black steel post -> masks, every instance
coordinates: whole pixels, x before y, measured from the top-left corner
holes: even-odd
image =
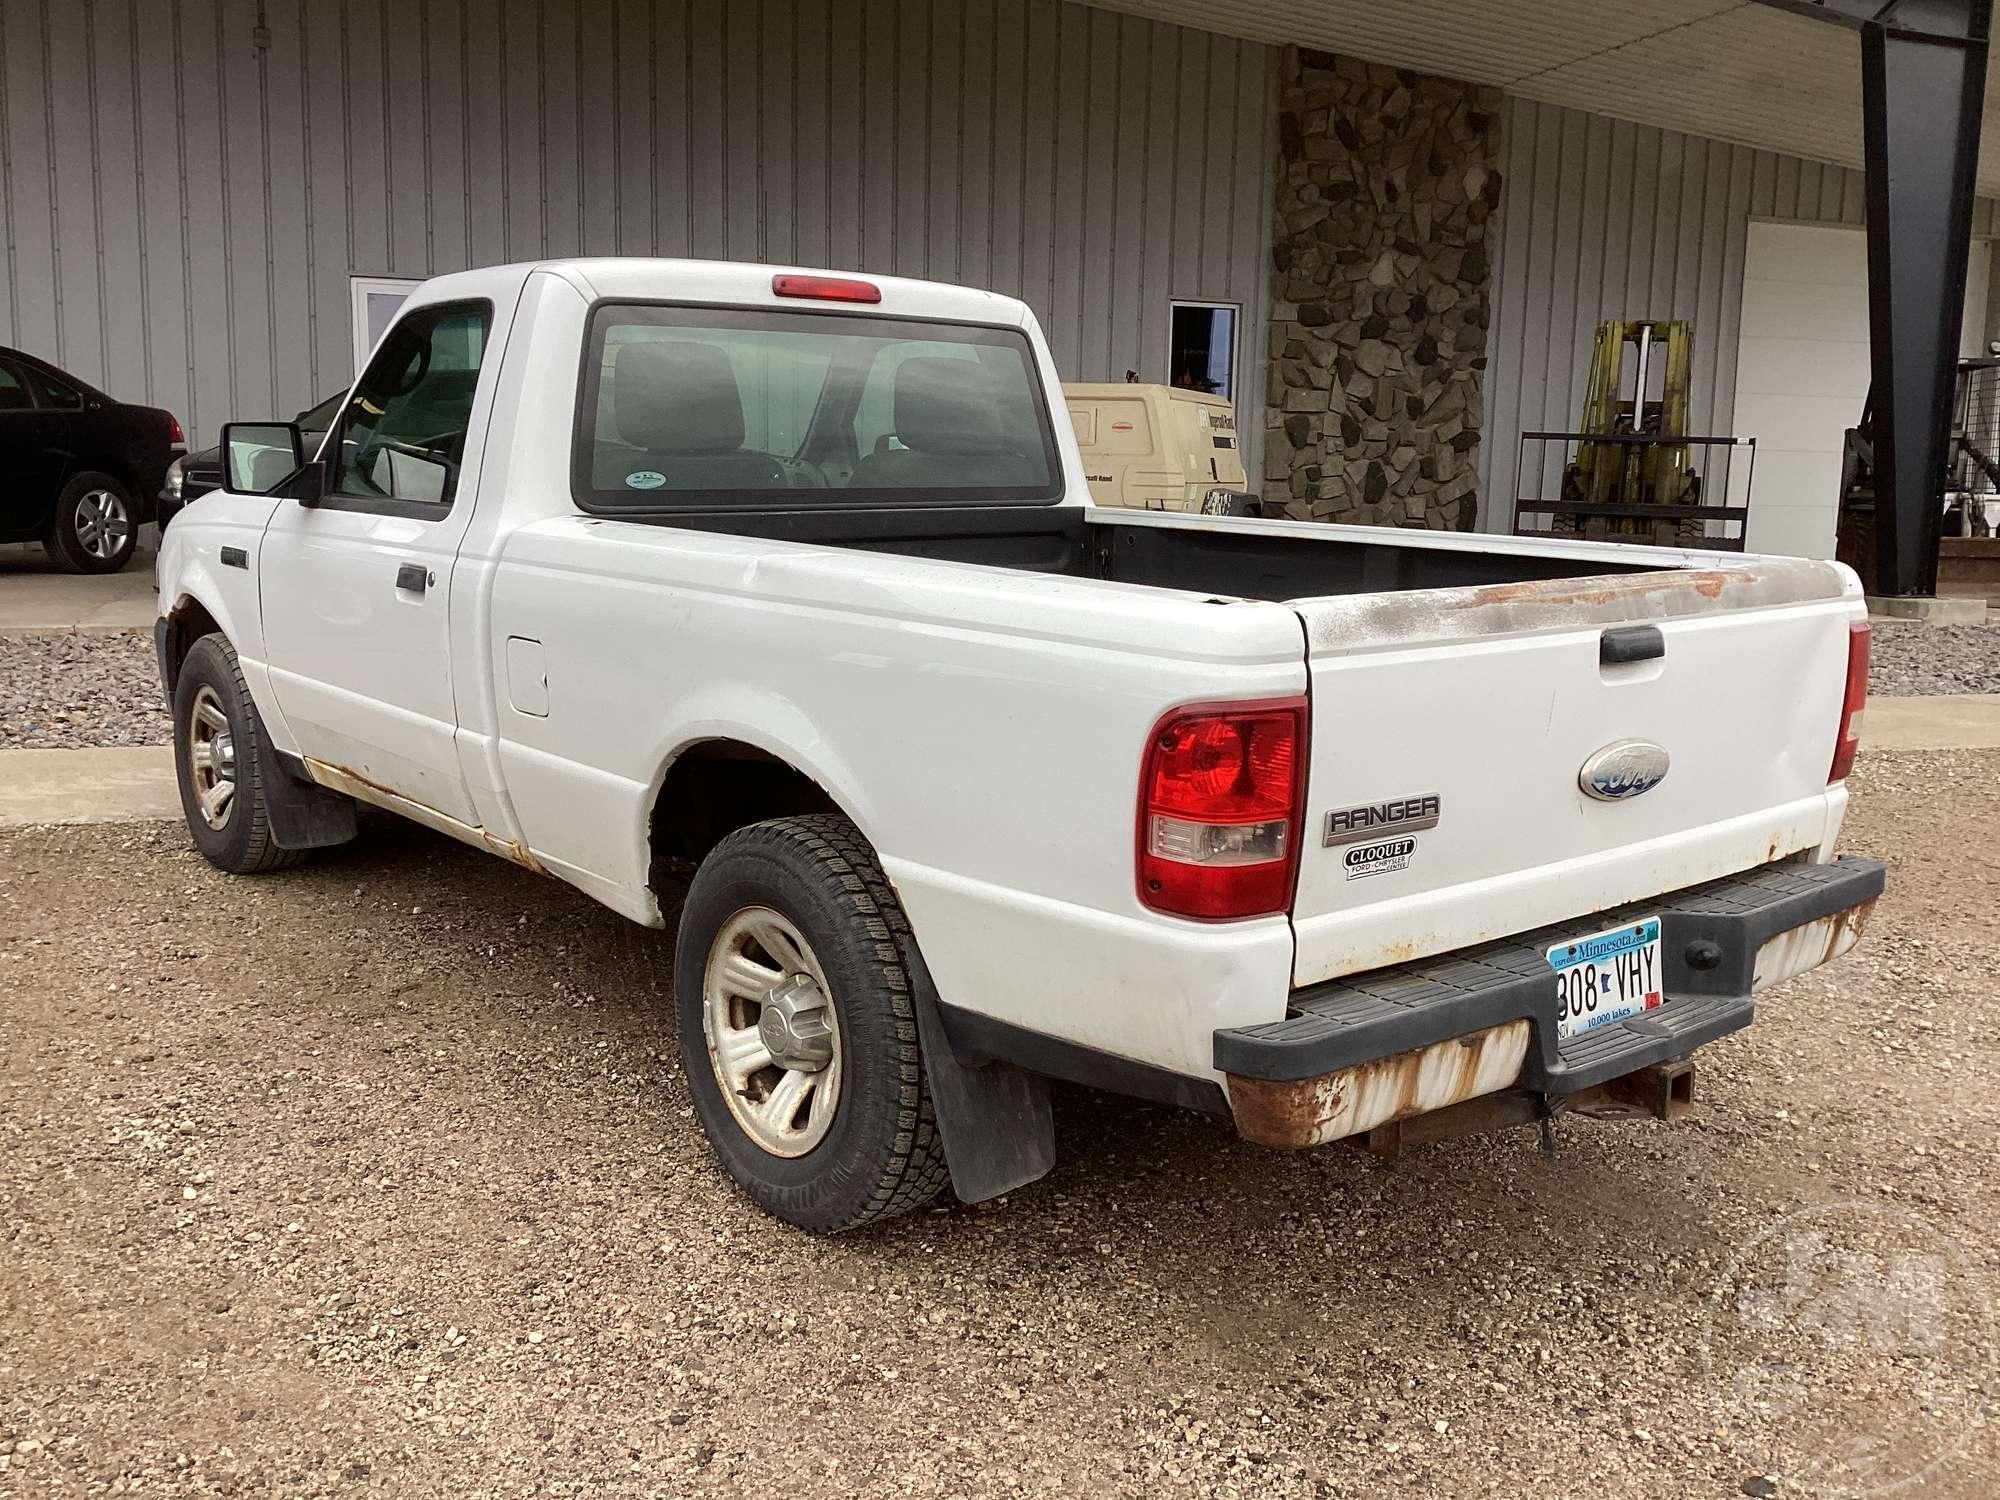
[[[1875,401],[1873,470],[1876,490],[1877,576],[1863,583],[1882,595],[1930,595],[1936,592],[1941,512],[1965,285],[1987,56],[1991,0],[1901,0],[1861,23],[1872,378]]]

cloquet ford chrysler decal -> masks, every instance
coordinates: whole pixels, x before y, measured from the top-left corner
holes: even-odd
[[[1332,846],[1376,838],[1388,832],[1409,833],[1436,827],[1440,820],[1441,800],[1439,794],[1420,794],[1379,802],[1332,810],[1327,814],[1323,845]]]

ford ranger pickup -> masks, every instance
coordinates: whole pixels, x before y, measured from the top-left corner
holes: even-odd
[[[1866,688],[1868,631],[1857,578],[1835,562],[1094,507],[1049,347],[1021,301],[955,286],[738,264],[607,258],[489,268],[432,279],[405,303],[313,452],[290,423],[233,423],[223,437],[224,486],[189,503],[159,553],[157,642],[190,837],[224,871],[271,871],[354,836],[359,803],[393,811],[659,926],[678,911],[673,984],[683,1072],[721,1164],[758,1205],[806,1230],[838,1231],[921,1206],[949,1185],[970,1202],[1034,1181],[1053,1161],[1052,1078],[1224,1115],[1250,1140],[1285,1148],[1352,1138],[1384,1151],[1492,1125],[1686,1109],[1695,1049],[1750,1024],[1761,992],[1850,948],[1883,886],[1879,863],[1835,855]]]

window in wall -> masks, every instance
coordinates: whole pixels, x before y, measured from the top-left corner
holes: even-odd
[[[394,320],[403,303],[420,283],[418,279],[379,277],[350,277],[354,367],[357,371],[365,367],[369,356]]]
[[[1233,399],[1239,308],[1233,304],[1174,302],[1171,309],[1169,380],[1173,386],[1218,394]]]

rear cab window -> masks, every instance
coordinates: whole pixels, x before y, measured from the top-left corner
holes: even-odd
[[[572,460],[573,497],[585,511],[622,513],[748,507],[1049,503],[1062,497],[1060,466],[1031,347],[1019,329],[926,322],[865,315],[605,303],[594,309],[585,353]]]

